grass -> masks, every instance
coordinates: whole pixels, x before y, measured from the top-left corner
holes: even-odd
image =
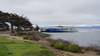
[[[13,40],[7,39],[7,37],[0,36],[0,56],[53,56],[53,54],[46,48],[41,48],[41,45],[29,42],[25,41],[17,40]]]

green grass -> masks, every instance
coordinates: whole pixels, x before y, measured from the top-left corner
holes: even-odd
[[[54,55],[50,52],[49,51],[47,48],[41,48],[41,45],[33,43],[26,41],[17,40],[13,40],[7,39],[7,37],[0,36],[0,56],[52,56]]]

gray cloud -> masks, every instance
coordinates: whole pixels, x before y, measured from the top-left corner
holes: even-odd
[[[99,17],[100,13],[100,0],[0,0],[0,9],[3,11],[15,13],[22,15],[27,16],[33,24],[46,24],[44,25],[53,24],[100,24],[100,15]]]

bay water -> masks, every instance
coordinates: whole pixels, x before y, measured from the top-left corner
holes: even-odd
[[[78,29],[78,32],[65,32],[51,33],[47,33],[51,35],[50,39],[51,38],[56,39],[61,39],[73,42],[81,46],[89,46],[93,45],[100,46],[100,29],[92,29],[86,28],[88,29],[84,28],[86,29]]]

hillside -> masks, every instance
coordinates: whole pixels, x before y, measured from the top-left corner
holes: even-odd
[[[10,37],[0,36],[0,56],[53,56],[51,52],[49,52],[47,48],[45,48],[38,44],[27,41],[18,40],[14,39],[16,40],[12,39],[14,40],[10,39],[8,38]]]

